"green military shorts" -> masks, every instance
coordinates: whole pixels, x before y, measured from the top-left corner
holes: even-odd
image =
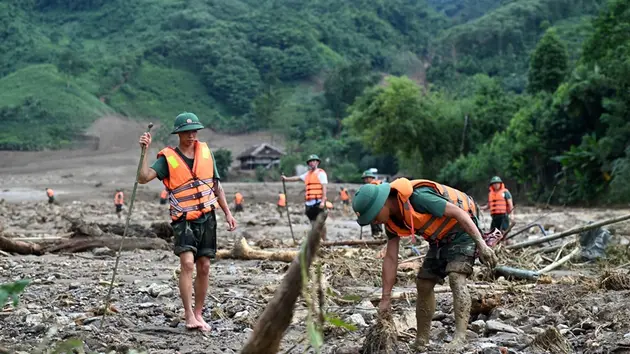
[[[494,230],[494,228],[496,228],[502,231],[506,231],[509,227],[510,222],[508,214],[496,214],[491,216],[492,220],[491,224],[490,231]]]
[[[175,236],[174,246],[174,253],[179,256],[181,253],[190,251],[194,253],[195,261],[201,257],[208,257],[213,258],[216,256],[217,244],[216,229],[217,225],[215,212],[213,211],[207,214],[207,219],[203,222],[179,221],[172,223]]]
[[[434,242],[430,243],[429,249],[424,261],[422,267],[417,276],[418,279],[423,279],[432,280],[440,284],[444,284],[444,278],[451,272],[455,272],[467,275],[471,275],[473,271],[473,265],[475,260],[476,244],[472,237],[464,232],[455,232],[446,236],[437,243]]]

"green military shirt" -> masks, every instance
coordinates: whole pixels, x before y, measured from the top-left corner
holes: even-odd
[[[169,176],[169,171],[168,164],[164,156],[160,156],[152,165],[151,168],[157,173],[157,178],[161,181]],[[194,159],[187,158],[176,146],[175,150],[192,171],[194,164]],[[218,180],[221,179],[217,169],[216,161],[212,152],[211,154],[213,162],[214,178]],[[204,215],[196,220],[191,220],[192,222],[199,223],[203,223],[207,220],[208,216]]]

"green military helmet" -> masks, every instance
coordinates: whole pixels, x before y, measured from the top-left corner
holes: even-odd
[[[489,184],[491,185],[495,183],[503,183],[500,177],[499,176],[496,176],[492,177]]]
[[[352,203],[352,207],[357,217],[357,222],[362,226],[369,225],[377,216],[385,204],[390,192],[390,183],[383,183],[379,185],[368,184],[361,186],[355,194]]]
[[[175,118],[173,132],[172,130],[171,134],[176,134],[182,132],[191,131],[195,131],[205,128],[200,122],[198,117],[193,113],[188,112],[184,112],[180,114]]]
[[[376,175],[372,172],[369,170],[365,170],[367,171],[364,171],[361,177],[362,178],[376,178]]]
[[[319,157],[315,154],[310,154],[306,162],[307,164],[311,161],[315,160],[321,163],[321,161]]]

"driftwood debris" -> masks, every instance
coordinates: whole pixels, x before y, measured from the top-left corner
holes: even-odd
[[[604,226],[607,225],[624,221],[630,220],[630,214],[622,216],[605,220],[598,222],[577,227],[558,233],[546,236],[533,240],[523,242],[507,246],[506,245],[506,249],[517,249],[524,248],[529,246],[536,245],[561,238]]]
[[[218,250],[216,254],[216,259],[229,259],[252,260],[268,260],[275,261],[292,262],[298,254],[300,252],[291,250],[283,251],[271,251],[255,250],[249,246],[245,238],[241,238],[241,240],[235,244],[232,250]]]
[[[41,245],[32,243],[16,240],[2,236],[0,236],[0,250],[10,253],[15,253],[25,255],[41,255],[42,253]]]
[[[33,243],[16,240],[0,236],[0,250],[7,252],[28,255],[41,255],[47,253],[57,253],[61,252],[70,253],[88,251],[96,248],[107,247],[111,249],[119,248],[121,236],[106,234],[100,237],[83,237],[57,240],[45,243]],[[170,246],[166,241],[158,238],[126,238],[123,246],[123,250],[147,249],[168,249]]]
[[[280,344],[283,334],[290,325],[294,310],[295,304],[301,292],[302,277],[300,257],[296,257],[292,262],[280,286],[276,291],[274,296],[269,302],[257,322],[249,339],[241,351],[242,354],[267,353],[277,353],[279,349]],[[317,218],[306,240],[306,244],[304,248],[305,254],[305,266],[309,268],[319,248],[320,242],[325,231],[324,225],[327,214],[322,212]]]
[[[70,221],[71,225],[69,229],[71,233],[71,237],[99,237],[104,234],[108,233],[122,236],[124,234],[125,224],[106,224],[88,223],[81,219],[65,217],[66,220]],[[130,224],[126,235],[132,237],[159,238],[166,240],[170,240],[174,233],[170,224],[166,222],[158,222],[152,224],[149,228],[136,224]]]
[[[322,242],[321,247],[345,246],[362,246],[379,245],[386,244],[387,240],[384,239],[380,240],[350,240],[338,241]]]
[[[557,268],[568,261],[579,253],[580,249],[580,247],[576,247],[571,253],[547,266],[539,271],[538,272],[539,274],[543,274],[548,272]]]

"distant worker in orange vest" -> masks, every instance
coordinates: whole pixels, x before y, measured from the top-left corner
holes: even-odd
[[[346,188],[342,187],[340,187],[340,199],[343,206],[343,211],[344,215],[347,215],[349,210],[350,201],[350,197]]]
[[[165,205],[167,203],[168,195],[168,191],[165,189],[161,191],[160,196],[160,203],[161,205]]]
[[[286,196],[284,193],[280,192],[278,192],[279,200],[278,198],[277,205],[277,209],[280,215],[281,218],[283,209],[285,209],[287,204],[286,203]]]
[[[114,201],[116,213],[119,219],[121,218],[122,206],[123,208],[124,200],[124,196],[123,192],[119,189],[117,189],[114,199]]]
[[[223,210],[229,231],[235,230],[237,226],[222,188],[214,157],[206,143],[197,141],[197,132],[204,128],[195,114],[185,111],[175,118],[172,134],[178,134],[179,144],[176,148],[166,147],[159,152],[153,165],[149,166],[145,155],[138,180],[140,184],[145,184],[156,178],[162,181],[169,194],[171,223],[174,233],[174,252],[180,259],[179,289],[184,309],[186,328],[204,331],[211,331],[211,326],[203,319],[203,309],[209,284],[210,260],[215,258],[217,247],[217,223],[215,210],[219,207]],[[144,133],[139,140],[140,145],[149,150],[151,142],[151,133]],[[196,268],[196,276],[194,282],[194,311],[193,308],[193,286],[192,275]]]
[[[46,193],[48,197],[48,202],[49,204],[53,204],[55,200],[54,193],[54,191],[52,189],[48,188],[46,188]]]
[[[234,201],[235,205],[235,213],[242,212],[243,212],[243,201],[244,199],[241,193],[240,192],[236,192],[238,193],[235,193],[235,197]]]
[[[365,184],[373,184],[378,185],[382,183],[383,182],[377,179],[376,180],[376,175],[369,170],[365,170],[362,175],[362,179]],[[383,233],[382,225],[374,223],[372,223],[371,225],[370,223],[372,237],[376,239],[382,237]]]
[[[490,212],[492,219],[490,230],[498,229],[502,232],[504,232],[509,228],[510,222],[510,217],[512,216],[514,207],[511,194],[502,181],[500,177],[494,176],[490,181],[489,185],[488,204],[483,207],[485,210],[490,209]]]
[[[308,157],[306,162],[310,170],[299,176],[287,177],[282,174],[282,180],[291,182],[304,181],[306,189],[305,192],[305,213],[312,225],[319,214],[325,210],[327,198],[326,196],[328,180],[326,172],[318,167],[321,161],[317,155],[313,154]],[[325,232],[322,240],[326,240]]]

